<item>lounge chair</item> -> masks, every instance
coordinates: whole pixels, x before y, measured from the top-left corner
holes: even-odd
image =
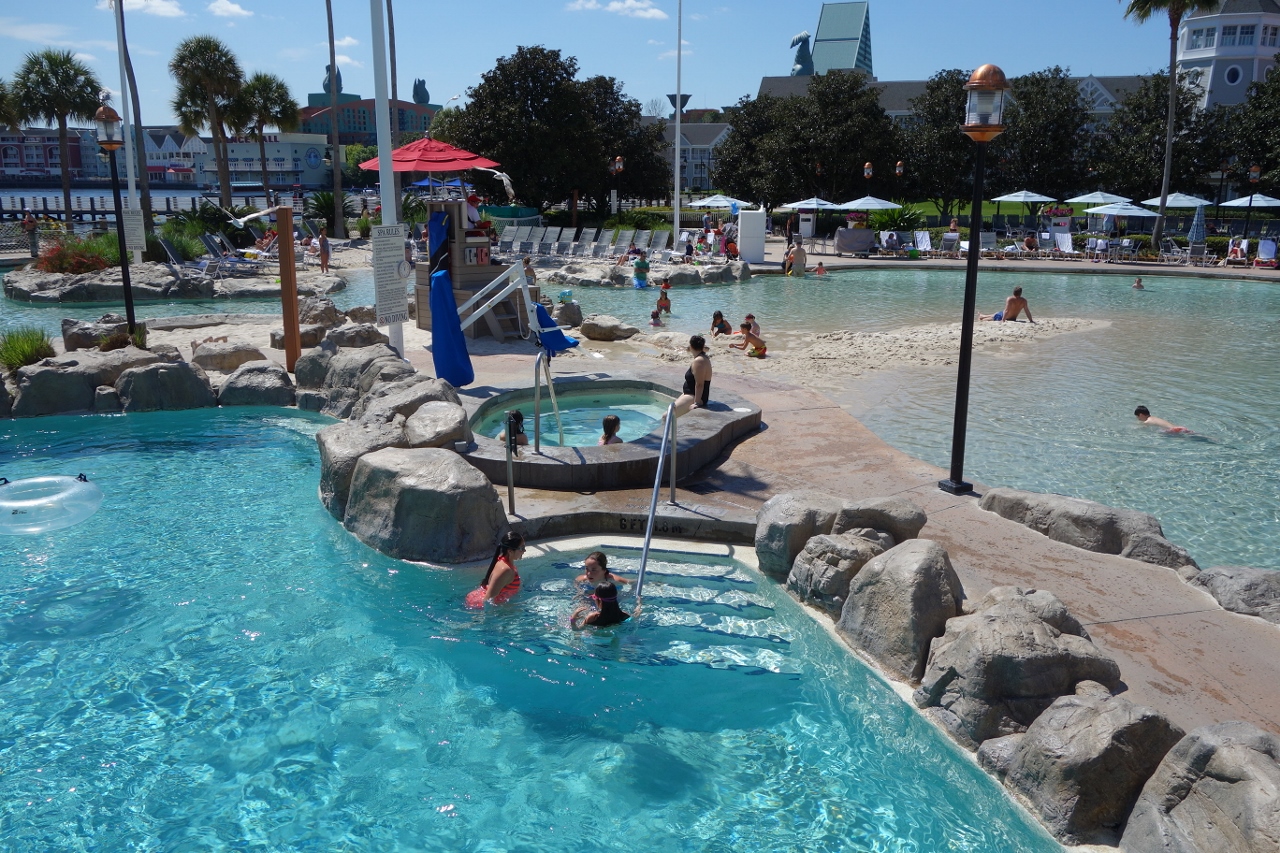
[[[1246,238],[1241,238],[1239,244],[1240,256],[1234,258],[1230,256],[1230,249],[1228,255],[1223,259],[1222,264],[1226,266],[1240,265],[1245,266],[1249,266],[1249,255],[1250,241]]]
[[[929,231],[915,231],[913,236],[914,238],[914,246],[921,257],[927,258],[935,256],[931,241],[931,236]]]
[[[611,251],[613,242],[617,232],[613,230],[602,230],[597,239],[592,245],[591,258],[600,258],[607,257]]]
[[[1074,249],[1071,234],[1067,232],[1057,232],[1053,235],[1056,251],[1055,256],[1069,259],[1080,260],[1083,256],[1081,252]]]
[[[937,253],[944,257],[958,258],[960,250],[960,234],[957,232],[945,232],[942,236],[942,244]]]
[[[650,242],[654,233],[650,230],[641,230],[636,232],[635,236],[632,242],[636,244],[637,249],[648,251]]]
[[[841,228],[835,232],[835,252],[838,257],[848,254],[857,257],[867,258],[875,249],[875,233],[869,229],[863,228]]]
[[[627,252],[633,239],[635,232],[634,230],[617,231],[616,239],[610,248],[609,257],[615,258],[622,254]]]
[[[659,230],[654,231],[650,243],[650,249],[656,251],[664,251],[669,247],[671,242],[670,238],[672,232],[669,230]]]
[[[198,261],[185,261],[179,252],[168,239],[160,237],[159,241],[167,255],[169,264],[173,267],[191,272],[195,272],[207,277],[221,279],[221,256],[217,255]]]
[[[527,236],[519,243],[518,254],[523,255],[529,255],[534,254],[546,231],[546,227],[535,226]]]
[[[1207,252],[1207,248],[1205,243],[1191,243],[1188,249],[1188,260],[1191,266],[1210,266],[1216,264],[1218,260],[1217,256]]]
[[[1189,255],[1188,251],[1180,246],[1171,237],[1166,237],[1162,239],[1159,255],[1159,260],[1163,262],[1177,264],[1185,264],[1189,263]]]
[[[1124,260],[1132,261],[1136,255],[1136,248],[1131,238],[1123,238],[1115,249],[1114,256],[1115,261]]]
[[[599,231],[597,228],[584,228],[580,234],[576,243],[571,247],[570,254],[573,256],[590,256],[591,248]]]
[[[1253,263],[1253,267],[1262,267],[1277,268],[1277,241],[1272,239],[1260,239],[1258,246],[1258,251]]]
[[[552,227],[545,229],[537,244],[537,253],[540,255],[548,255],[553,254],[555,246],[559,241],[563,229],[559,227]]]
[[[982,231],[980,234],[980,256],[993,257],[998,259],[1003,258],[1003,254],[997,246],[996,235],[996,231]]]

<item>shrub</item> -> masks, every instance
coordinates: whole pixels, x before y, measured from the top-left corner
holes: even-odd
[[[356,221],[356,229],[361,239],[367,239],[370,237],[372,228],[372,223],[368,217],[362,217]]]
[[[901,201],[902,206],[898,209],[878,211],[874,212],[871,219],[873,229],[879,231],[911,231],[924,225],[925,219],[923,214],[919,208]]]
[[[98,343],[98,349],[103,352],[121,349],[129,346],[133,341],[129,334],[125,331],[121,331],[108,336],[101,338]]]
[[[0,363],[10,370],[15,370],[20,367],[36,363],[42,359],[52,357],[56,355],[51,338],[40,328],[33,326],[20,326],[0,334]]]
[[[36,268],[44,272],[74,274],[79,274],[97,271],[119,263],[118,250],[110,253],[105,241],[101,237],[82,240],[71,236],[64,240],[49,246],[36,261]]]
[[[605,228],[619,228],[627,230],[658,230],[669,226],[671,222],[670,215],[664,216],[658,212],[637,209],[618,212],[619,214],[606,220],[604,224]]]
[[[302,214],[309,219],[322,219],[328,231],[331,236],[335,233],[335,203],[334,194],[329,191],[320,191],[312,194],[306,198]],[[344,220],[355,215],[357,211],[355,199],[343,192],[342,199],[342,207],[345,215]]]

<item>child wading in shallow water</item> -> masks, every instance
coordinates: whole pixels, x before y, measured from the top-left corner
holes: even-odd
[[[650,326],[655,327],[664,327],[661,318],[661,312],[656,309],[651,312]]]
[[[740,333],[744,339],[739,343],[732,343],[728,345],[732,348],[743,349],[747,357],[758,358],[765,358],[767,350],[765,341],[752,331],[752,324],[744,321],[740,326]]]
[[[671,313],[671,302],[668,294],[665,290],[661,291],[656,304],[659,311],[669,314]]]

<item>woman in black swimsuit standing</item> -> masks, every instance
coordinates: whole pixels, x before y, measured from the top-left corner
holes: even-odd
[[[705,338],[699,334],[690,337],[689,350],[693,355],[693,360],[685,375],[682,396],[677,399],[675,406],[676,415],[681,415],[693,408],[707,408],[709,400],[709,391],[712,375],[712,369],[710,357],[706,350]]]

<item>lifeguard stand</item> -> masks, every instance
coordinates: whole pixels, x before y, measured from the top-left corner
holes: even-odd
[[[424,203],[429,215],[440,210],[449,216],[448,244],[450,249],[444,266],[451,274],[456,304],[460,306],[500,275],[506,267],[491,263],[491,242],[487,230],[467,228],[466,202],[462,200],[437,200]],[[521,318],[527,316],[521,291],[517,290],[465,330],[464,334],[471,338],[490,335],[499,340],[522,336],[524,322]],[[430,287],[430,264],[424,259],[417,263],[415,279],[416,325],[421,330],[431,330]],[[537,287],[530,287],[533,300],[540,298]],[[470,310],[463,317],[469,316]]]

